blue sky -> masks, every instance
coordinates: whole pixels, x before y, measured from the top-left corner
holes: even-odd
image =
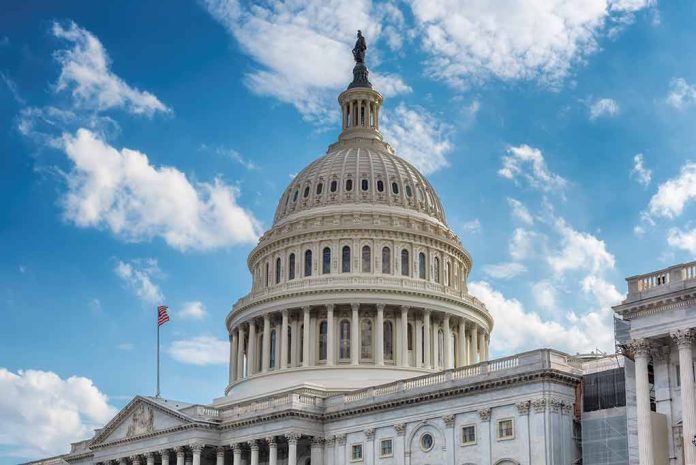
[[[293,175],[326,150],[339,134],[337,95],[349,83],[355,29],[365,32],[372,80],[385,96],[382,125],[387,140],[427,175],[442,198],[450,224],[474,258],[469,290],[486,302],[496,319],[491,352],[497,356],[546,345],[569,351],[612,350],[611,309],[625,293],[624,277],[691,260],[696,254],[696,169],[694,119],[696,108],[696,6],[690,1],[611,0],[495,2],[464,0],[238,3],[232,0],[102,3],[82,1],[50,3],[24,0],[4,4],[0,22],[0,310],[0,464],[64,451],[67,443],[87,436],[134,395],[154,393],[154,316],[157,303],[169,304],[173,320],[162,331],[163,396],[202,403],[222,395],[226,380],[227,337],[223,320],[235,300],[247,293],[250,281],[245,262],[257,236],[271,225],[276,202]]]

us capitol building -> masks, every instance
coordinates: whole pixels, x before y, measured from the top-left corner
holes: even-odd
[[[473,261],[447,223],[442,204],[429,181],[382,139],[379,123],[383,96],[371,86],[364,60],[364,39],[359,35],[353,81],[338,98],[342,114],[342,130],[336,143],[295,177],[280,198],[273,224],[247,258],[253,281],[251,292],[236,302],[225,321],[230,340],[229,379],[224,396],[205,406],[139,395],[90,439],[72,444],[70,453],[37,462],[42,464],[153,465],[336,465],[353,464],[460,465],[683,464],[693,465],[694,407],[693,376],[675,375],[668,366],[691,363],[691,328],[695,326],[696,264],[675,267],[672,278],[655,278],[659,273],[629,279],[629,299],[618,308],[624,341],[621,355],[571,356],[552,349],[541,349],[489,361],[489,339],[495,323],[485,306],[467,292],[467,280]],[[658,370],[650,355],[660,346],[666,384],[661,405],[655,398]],[[608,385],[606,374],[619,371]],[[690,414],[681,420],[682,403]],[[670,415],[650,420],[662,410]]]

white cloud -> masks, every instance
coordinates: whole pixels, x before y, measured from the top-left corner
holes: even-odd
[[[513,198],[507,198],[508,204],[511,210],[512,216],[518,220],[522,223],[526,225],[532,225],[534,222],[534,218],[526,207],[523,203]]]
[[[427,175],[449,165],[445,155],[452,150],[452,145],[449,139],[449,127],[421,108],[410,109],[401,103],[391,112],[384,112],[381,128],[386,140],[393,145],[398,155],[414,164],[420,171]]]
[[[504,279],[511,279],[527,271],[527,268],[522,264],[514,262],[508,262],[499,264],[485,265],[483,268],[483,272],[487,275],[493,278]]]
[[[503,80],[534,80],[555,86],[571,73],[572,66],[580,63],[599,49],[598,40],[605,32],[617,31],[620,25],[628,23],[635,12],[655,3],[654,0],[579,0],[575,1],[553,0],[548,1],[522,0],[507,2],[494,2],[486,0],[410,0],[424,50],[431,57],[426,64],[428,72],[436,78],[457,86],[494,77]]]
[[[229,342],[209,336],[200,336],[185,340],[179,340],[172,343],[169,349],[170,355],[176,360],[183,363],[198,365],[225,364],[229,362]]]
[[[158,285],[152,280],[162,275],[156,259],[146,259],[144,260],[136,260],[129,263],[118,260],[114,271],[118,277],[122,279],[136,294],[142,301],[148,304],[162,304],[164,300],[164,296]]]
[[[679,175],[668,180],[659,186],[657,191],[652,197],[649,203],[648,210],[651,215],[670,218],[674,218],[682,214],[685,205],[696,199],[696,163],[692,162],[687,162],[681,169]]]
[[[524,260],[533,257],[538,250],[543,247],[543,237],[537,233],[523,228],[516,228],[509,243],[509,253],[513,260]]]
[[[384,97],[390,97],[402,94],[407,94],[413,91],[411,87],[406,84],[398,75],[386,73],[388,74],[371,74],[370,79],[374,88],[378,90]]]
[[[466,234],[471,234],[479,232],[481,229],[481,224],[479,219],[475,217],[475,219],[462,223],[460,227],[462,231]]]
[[[93,433],[93,429],[104,425],[118,411],[108,403],[108,398],[87,378],[75,376],[63,379],[53,372],[33,370],[21,370],[15,373],[0,367],[0,419],[0,444],[7,448],[9,455],[25,458],[38,458],[68,452],[69,443],[88,438]]]
[[[52,32],[55,37],[71,42],[72,48],[55,52],[55,57],[62,67],[60,76],[56,86],[59,91],[66,90],[70,91],[76,103],[80,106],[101,111],[113,108],[122,108],[132,113],[150,116],[157,112],[170,112],[169,108],[149,92],[139,90],[130,86],[110,70],[110,60],[101,42],[93,35],[73,22],[70,22],[64,26],[58,23],[53,23]]]
[[[563,190],[568,182],[564,178],[552,172],[547,167],[542,152],[537,149],[524,144],[516,147],[510,146],[507,150],[508,155],[502,157],[502,166],[498,172],[500,176],[517,182],[521,178],[525,179],[531,187],[546,192]]]
[[[255,93],[274,97],[284,102],[292,104],[308,120],[323,122],[338,119],[338,108],[335,102],[336,91],[346,87],[352,78],[353,61],[350,51],[354,45],[356,29],[361,29],[368,40],[368,53],[372,54],[384,21],[385,28],[398,20],[398,16],[385,9],[373,9],[370,0],[360,0],[349,2],[338,0],[317,0],[263,3],[247,7],[233,0],[204,0],[204,4],[211,15],[224,26],[237,41],[243,51],[257,62],[261,68],[246,74],[245,84]],[[394,75],[381,75],[376,72],[374,82],[381,82],[389,94],[407,92],[411,89]],[[399,45],[393,28],[387,41],[393,48]]]
[[[199,320],[204,318],[208,315],[205,307],[203,303],[199,301],[192,301],[184,303],[178,313],[178,316],[183,319],[190,319]]]
[[[600,117],[611,117],[616,116],[619,112],[619,107],[618,103],[614,100],[610,98],[602,98],[593,102],[590,106],[590,120],[595,120]]]
[[[640,184],[646,186],[651,182],[652,176],[652,171],[644,166],[644,157],[642,153],[640,153],[635,155],[633,160],[634,164],[632,169],[629,175],[636,180]]]
[[[615,257],[607,250],[606,245],[603,241],[588,233],[578,231],[566,224],[564,220],[559,218],[555,223],[555,229],[560,235],[560,247],[550,252],[547,258],[548,263],[556,274],[562,274],[569,271],[586,271],[594,273],[600,273],[614,267]]]
[[[549,311],[555,310],[557,305],[557,291],[555,287],[551,282],[545,280],[537,282],[532,285],[532,295],[537,305],[543,309]]]
[[[571,352],[585,352],[598,348],[608,351],[613,351],[613,336],[611,310],[591,311],[580,317],[570,313],[563,323],[542,319],[538,313],[527,311],[519,300],[506,298],[502,293],[492,288],[490,284],[484,281],[478,281],[468,284],[471,293],[485,303],[496,323],[491,339],[492,350],[506,354],[543,347],[551,347]]]
[[[666,101],[668,104],[675,108],[683,108],[692,105],[696,102],[696,85],[689,84],[684,78],[675,78],[670,83],[670,89]]]
[[[678,228],[671,228],[668,233],[667,241],[669,246],[675,248],[684,250],[696,257],[696,228],[686,231],[684,231]]]
[[[160,236],[170,246],[180,250],[195,249],[202,250],[256,241],[260,227],[253,214],[237,204],[239,189],[216,178],[213,183],[202,182],[195,185],[188,180],[185,174],[172,167],[154,167],[150,163],[146,154],[126,148],[119,150],[109,145],[89,130],[79,129],[75,136],[63,134],[64,151],[74,164],[73,169],[66,175],[69,189],[62,202],[65,218],[81,227],[107,228],[125,240],[138,241]]]

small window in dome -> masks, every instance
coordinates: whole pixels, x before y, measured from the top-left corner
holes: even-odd
[[[406,194],[409,198],[412,197],[412,190],[410,185],[406,185],[405,189],[406,193]]]
[[[368,189],[368,180],[366,179],[362,179],[361,182],[361,188],[363,191],[367,191]]]
[[[393,194],[399,194],[399,187],[397,183],[395,182],[393,182],[392,185],[392,190]]]
[[[296,202],[299,194],[299,192],[300,191],[296,190],[293,196],[293,202]]]
[[[384,190],[384,184],[382,180],[378,180],[377,183],[377,188],[378,192],[383,192]]]
[[[306,198],[309,196],[310,188],[309,186],[306,186],[304,190],[303,197]]]
[[[346,192],[347,191],[352,191],[353,185],[352,179],[347,179],[345,185]]]
[[[319,183],[316,188],[316,194],[319,195],[322,193],[323,187],[323,183]]]
[[[330,184],[330,191],[332,192],[336,192],[337,188],[337,182],[336,180],[332,180]]]

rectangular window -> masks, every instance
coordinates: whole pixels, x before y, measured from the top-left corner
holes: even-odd
[[[361,461],[363,458],[363,451],[362,444],[353,444],[351,447],[351,460],[354,461]]]
[[[382,439],[380,442],[380,458],[385,458],[394,456],[393,455],[393,443],[392,439]]]
[[[504,440],[513,439],[514,437],[513,423],[513,419],[505,419],[501,420],[498,420],[497,425],[497,440]]]
[[[475,425],[471,425],[462,427],[461,434],[461,441],[462,445],[469,445],[476,444],[476,430]]]

